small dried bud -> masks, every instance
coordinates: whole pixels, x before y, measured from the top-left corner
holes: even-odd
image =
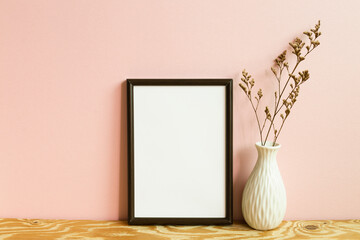
[[[297,46],[301,46],[299,45],[303,42],[302,41],[300,38],[296,37],[294,41],[294,42]]]
[[[277,75],[277,74],[276,70],[272,67],[271,66],[271,71],[275,74],[273,75]]]
[[[301,76],[301,81],[304,82],[310,78],[310,74],[309,74],[308,70],[303,70],[305,71],[299,72],[300,78]]]
[[[318,46],[319,44],[320,46],[320,42],[318,41],[313,41],[312,43],[314,46],[314,48]]]
[[[288,116],[290,113],[290,109],[288,107],[285,111],[286,116]]]
[[[254,79],[251,79],[249,83],[250,83],[251,89],[253,87],[255,83]]]
[[[274,61],[275,61],[276,65],[281,66],[286,59],[286,50],[282,52]]]
[[[318,24],[315,25],[315,29],[314,29],[309,30],[315,33],[318,32],[318,31],[320,27],[320,21],[319,19]]]
[[[306,35],[309,37],[313,34],[310,32],[306,32],[308,31],[302,33]]]
[[[283,103],[287,109],[288,108],[290,107],[290,103],[288,101],[287,103],[287,99],[286,101],[284,98]]]
[[[239,83],[239,85],[245,93],[247,93],[247,89],[246,88],[243,84]]]
[[[263,89],[259,89],[257,93],[258,97],[259,95],[259,101],[261,99],[263,95],[262,90]]]
[[[265,110],[266,118],[267,119],[271,121],[271,115],[268,107],[266,106]]]
[[[245,77],[246,77],[248,73],[247,73],[245,69],[242,71],[242,75]]]

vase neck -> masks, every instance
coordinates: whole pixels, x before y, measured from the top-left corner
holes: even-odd
[[[276,156],[278,151],[281,146],[279,144],[275,146],[272,146],[272,143],[267,144],[264,146],[263,147],[260,143],[256,143],[256,147],[258,152],[258,161],[270,161],[275,160],[276,162]]]

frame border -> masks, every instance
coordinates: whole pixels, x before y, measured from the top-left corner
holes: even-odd
[[[127,138],[128,142],[128,223],[131,225],[213,225],[227,225],[233,223],[233,139],[233,79],[127,79],[127,122],[128,134]],[[226,206],[225,210],[226,216],[223,218],[180,218],[176,217],[172,218],[141,218],[135,217],[134,208],[134,130],[133,87],[137,85],[148,86],[207,86],[216,85],[225,86],[226,96],[226,135],[225,139],[226,149],[226,168],[225,179],[226,184],[225,188]]]

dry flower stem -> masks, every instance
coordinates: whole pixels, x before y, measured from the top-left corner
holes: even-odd
[[[320,26],[320,22],[319,20],[314,29],[312,29],[308,32],[303,33],[308,37],[310,44],[306,46],[304,42],[298,38],[288,44],[292,47],[292,52],[296,57],[296,63],[290,72],[288,63],[286,60],[286,50],[281,53],[275,60],[275,67],[270,67],[278,83],[278,88],[274,93],[274,108],[272,116],[268,106],[266,106],[264,111],[266,115],[261,128],[258,112],[259,103],[263,95],[261,89],[258,90],[257,96],[253,97],[257,100],[256,107],[254,106],[251,93],[256,81],[243,69],[241,81],[245,84],[240,83],[239,85],[243,90],[250,101],[250,102],[255,114],[258,126],[262,145],[266,144],[268,138],[272,128],[274,133],[273,147],[275,145],[279,135],[283,128],[284,124],[288,117],[298,97],[301,85],[310,78],[308,70],[300,71],[297,76],[294,74],[300,63],[305,60],[308,54],[321,44],[317,39],[322,34],[319,32]],[[281,81],[285,67],[287,71],[288,77],[283,87],[281,87]],[[275,125],[275,120],[279,113],[282,120],[279,130]],[[263,137],[264,129],[268,120],[270,123],[264,140]],[[282,96],[289,87],[289,85],[291,89],[287,97]],[[305,45],[306,50],[305,55],[302,55],[302,51]],[[284,106],[286,108],[284,112],[280,113]],[[289,83],[292,78],[293,83]]]

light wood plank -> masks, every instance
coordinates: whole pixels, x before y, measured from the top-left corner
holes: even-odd
[[[135,239],[150,240],[158,240],[173,239],[177,240],[190,239],[196,240],[207,239],[278,239],[360,239],[360,220],[332,221],[284,221],[278,229],[267,231],[257,231],[252,229],[245,224],[241,223],[237,223],[227,226],[128,226],[125,221],[104,221],[82,220],[45,220],[23,219],[0,219],[0,239],[14,240],[71,239],[87,239],[91,240],[116,239],[137,240]]]

